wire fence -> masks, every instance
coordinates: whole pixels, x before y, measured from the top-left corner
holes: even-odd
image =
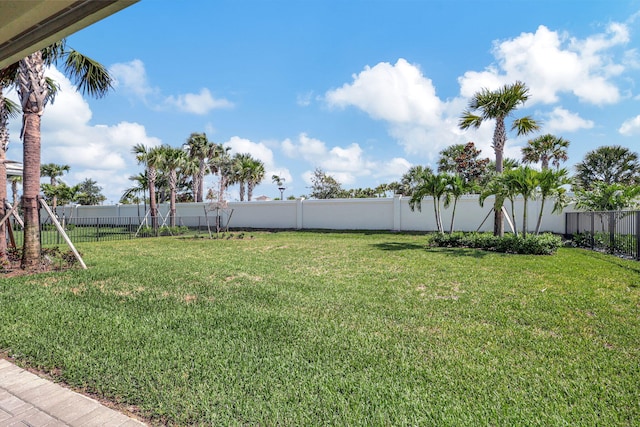
[[[640,211],[606,211],[604,212],[576,212],[566,213],[566,230],[565,234],[572,237],[574,244],[578,246],[610,253],[640,260]]]

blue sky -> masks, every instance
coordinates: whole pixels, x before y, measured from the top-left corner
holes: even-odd
[[[582,159],[586,152],[599,146],[618,144],[640,152],[640,0],[618,1],[574,0],[506,0],[502,1],[400,0],[198,1],[144,0],[67,38],[69,45],[106,65],[117,80],[114,90],[104,99],[83,99],[54,68],[48,71],[64,89],[43,115],[42,161],[71,165],[64,181],[72,185],[89,176],[97,181],[109,201],[115,202],[131,183],[127,178],[142,171],[129,151],[135,143],[182,145],[191,132],[205,132],[212,141],[230,146],[233,152],[248,152],[266,162],[267,178],[253,195],[280,196],[269,178],[273,173],[286,177],[286,196],[308,194],[309,174],[318,166],[338,179],[345,188],[371,187],[398,179],[412,165],[435,165],[439,151],[452,144],[473,141],[491,158],[492,122],[476,131],[461,132],[456,125],[471,96],[483,87],[493,89],[520,79],[530,87],[531,99],[516,115],[529,114],[544,124],[540,133],[552,133],[570,140],[568,168]],[[10,127],[12,138],[8,158],[21,160],[18,119]],[[527,139],[510,135],[505,154],[517,158]],[[237,199],[237,189],[231,188],[228,198]],[[213,186],[216,180],[208,176],[206,186]]]

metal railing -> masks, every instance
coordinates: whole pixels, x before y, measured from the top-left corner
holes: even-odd
[[[578,246],[607,252],[640,260],[640,211],[606,211],[604,212],[574,212],[566,213],[565,230],[566,237],[572,237],[574,243]]]

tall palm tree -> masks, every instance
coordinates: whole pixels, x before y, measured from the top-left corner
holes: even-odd
[[[522,147],[523,163],[535,163],[540,162],[543,170],[548,169],[550,161],[559,170],[560,162],[564,162],[568,160],[567,150],[570,143],[569,141],[551,134],[546,134],[530,140],[529,140],[526,147]]]
[[[251,174],[251,169],[253,166],[253,159],[249,153],[238,153],[233,156],[233,172],[229,184],[239,184],[239,191],[240,201],[244,201],[245,195],[245,189]]]
[[[161,165],[163,160],[163,153],[160,147],[156,147],[148,148],[139,142],[132,149],[132,153],[136,155],[136,160],[145,166],[148,183],[149,197],[149,212],[151,219],[153,229],[158,230],[157,212],[156,181],[158,177],[158,169]]]
[[[170,191],[170,227],[176,227],[176,197],[178,182],[178,171],[184,164],[186,160],[186,154],[183,150],[166,145],[163,145],[158,148],[162,151],[160,167],[168,174],[168,180]]]
[[[261,160],[252,158],[252,161],[248,177],[247,186],[247,197],[248,201],[252,200],[253,191],[256,185],[258,185],[264,180],[265,174],[265,169],[264,164]]]
[[[33,268],[39,263],[41,250],[38,217],[38,197],[40,185],[41,117],[51,93],[51,88],[44,75],[45,67],[62,61],[63,70],[82,93],[97,97],[105,96],[112,85],[112,80],[104,66],[72,49],[67,49],[64,39],[19,61],[17,73],[17,87],[23,113],[23,126],[21,134],[23,141],[23,194],[22,201],[24,216],[24,244],[22,262],[23,268]]]
[[[198,165],[197,172],[193,174],[192,180],[193,186],[194,202],[203,202],[204,186],[204,179],[207,169],[207,159],[214,156],[215,152],[215,144],[209,141],[205,133],[192,133],[187,140],[184,146],[190,157]]]
[[[221,144],[215,144],[212,151],[213,155],[207,159],[207,163],[209,168],[212,173],[218,175],[219,179],[219,184],[217,198],[218,202],[224,202],[224,194],[230,182],[233,182],[234,166],[234,159],[229,155],[230,147],[225,147]]]
[[[64,173],[70,170],[70,165],[61,165],[53,163],[49,163],[41,165],[40,170],[40,175],[43,177],[50,177],[50,186],[54,187],[59,184],[58,178],[64,175]],[[57,194],[54,190],[51,194],[52,194],[52,209],[54,213],[56,211],[57,203]]]
[[[507,138],[507,133],[505,125],[505,121],[517,108],[525,103],[529,97],[529,90],[524,83],[517,81],[512,84],[504,86],[492,92],[485,88],[473,95],[469,103],[468,109],[464,111],[459,122],[459,127],[464,130],[471,128],[479,128],[482,123],[487,120],[495,120],[495,125],[492,143],[495,154],[496,172],[500,174],[503,170],[503,153]],[[538,124],[529,116],[513,119],[511,130],[516,130],[518,136],[529,134],[539,128]],[[505,233],[501,209],[495,209],[494,226],[494,234],[501,236]]]
[[[54,186],[58,184],[58,178],[64,175],[64,173],[70,170],[70,165],[63,165],[52,163],[49,163],[41,165],[40,170],[41,176],[50,178],[50,185]]]

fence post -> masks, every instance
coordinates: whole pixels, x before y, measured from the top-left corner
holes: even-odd
[[[591,225],[591,249],[594,250],[595,246],[595,212],[590,212],[589,215],[590,213]]]
[[[610,245],[609,250],[612,255],[615,251],[616,246],[615,237],[615,232],[616,224],[615,213],[616,212],[612,211],[609,214],[609,239]]]
[[[96,218],[96,241],[99,241],[99,229],[100,217]]]
[[[635,221],[635,225],[636,245],[636,259],[640,260],[640,211],[634,211]]]

